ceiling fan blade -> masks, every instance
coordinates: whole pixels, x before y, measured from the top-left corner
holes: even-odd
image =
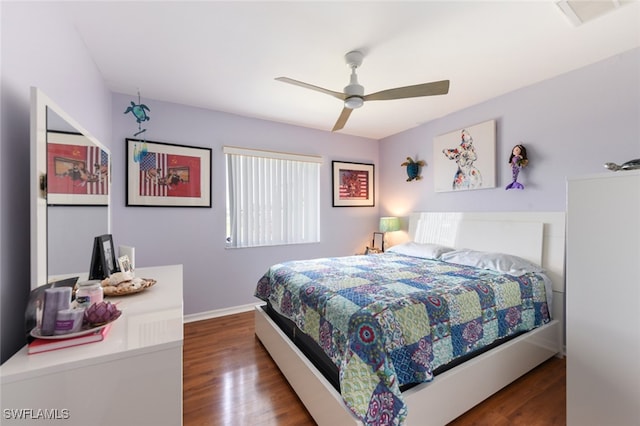
[[[289,78],[285,77],[279,77],[274,79],[276,80],[298,86],[320,92],[324,93],[337,98],[341,100],[345,100],[345,94],[341,92],[338,92],[323,88]]]
[[[339,117],[332,130],[332,132],[335,131],[342,129],[345,125],[350,115],[353,110],[349,108],[344,107]]]
[[[417,97],[447,94],[449,89],[449,79],[440,81],[408,86],[385,90],[364,96],[364,101],[375,100],[388,100],[408,98]]]

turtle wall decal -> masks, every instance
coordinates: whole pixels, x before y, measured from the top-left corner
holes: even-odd
[[[406,157],[406,161],[401,164],[401,166],[406,167],[406,170],[408,177],[406,180],[407,182],[415,180],[419,180],[423,178],[420,176],[421,168],[427,164],[424,160],[415,161],[410,157]]]

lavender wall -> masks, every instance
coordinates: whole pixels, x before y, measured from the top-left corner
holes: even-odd
[[[603,163],[611,161],[621,163],[634,158],[640,158],[640,49],[635,49],[601,62],[499,97],[385,139],[380,142],[381,200],[381,215],[390,214],[403,216],[412,211],[565,211],[565,184],[567,177],[604,172]],[[434,158],[432,141],[433,137],[492,119],[497,121],[497,188],[459,192],[434,192],[433,176]],[[511,180],[511,172],[508,160],[512,147],[521,142],[526,146],[530,163],[520,174],[519,180],[527,187],[522,191],[503,189]],[[408,155],[427,161],[421,181],[405,182],[406,174],[400,165]],[[450,83],[455,89],[455,80]]]
[[[113,141],[111,145],[114,161],[113,166],[112,227],[115,243],[136,247],[136,267],[179,263],[184,265],[184,310],[187,315],[254,303],[253,294],[257,281],[270,265],[284,260],[353,254],[364,249],[378,221],[378,208],[332,208],[331,160],[378,163],[378,141],[309,129],[147,99],[141,101],[150,107],[151,120],[146,123],[146,140],[212,148],[212,208],[191,208],[125,207],[125,139],[137,132],[137,125],[130,115],[122,114],[133,98],[116,93],[113,97]],[[321,168],[321,243],[297,245],[242,249],[226,249],[225,178],[224,145],[244,147],[322,156],[324,161]]]
[[[0,197],[1,201],[0,218],[0,262],[1,362],[3,362],[25,343],[24,326],[24,312],[30,286],[30,205],[29,200],[30,138],[29,119],[31,86],[39,87],[92,134],[108,146],[111,138],[111,98],[100,75],[73,27],[59,11],[59,6],[38,2],[1,2],[1,74],[2,78],[0,160]]]

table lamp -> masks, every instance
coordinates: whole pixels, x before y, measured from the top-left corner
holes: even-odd
[[[398,217],[381,217],[379,224],[379,230],[382,235],[382,250],[384,253],[385,233],[388,232],[394,232],[400,230],[400,221]],[[374,233],[374,239],[376,234]]]

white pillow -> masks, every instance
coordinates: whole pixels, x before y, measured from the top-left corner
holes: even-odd
[[[485,252],[465,249],[447,252],[440,257],[442,261],[491,270],[515,276],[519,276],[531,272],[540,273],[545,271],[539,265],[524,259],[517,256],[500,253]]]
[[[386,250],[388,252],[396,253],[414,257],[429,259],[438,259],[443,255],[441,254],[454,250],[451,248],[436,244],[430,244],[426,243],[424,244],[413,242],[408,242],[402,244],[396,245]]]

